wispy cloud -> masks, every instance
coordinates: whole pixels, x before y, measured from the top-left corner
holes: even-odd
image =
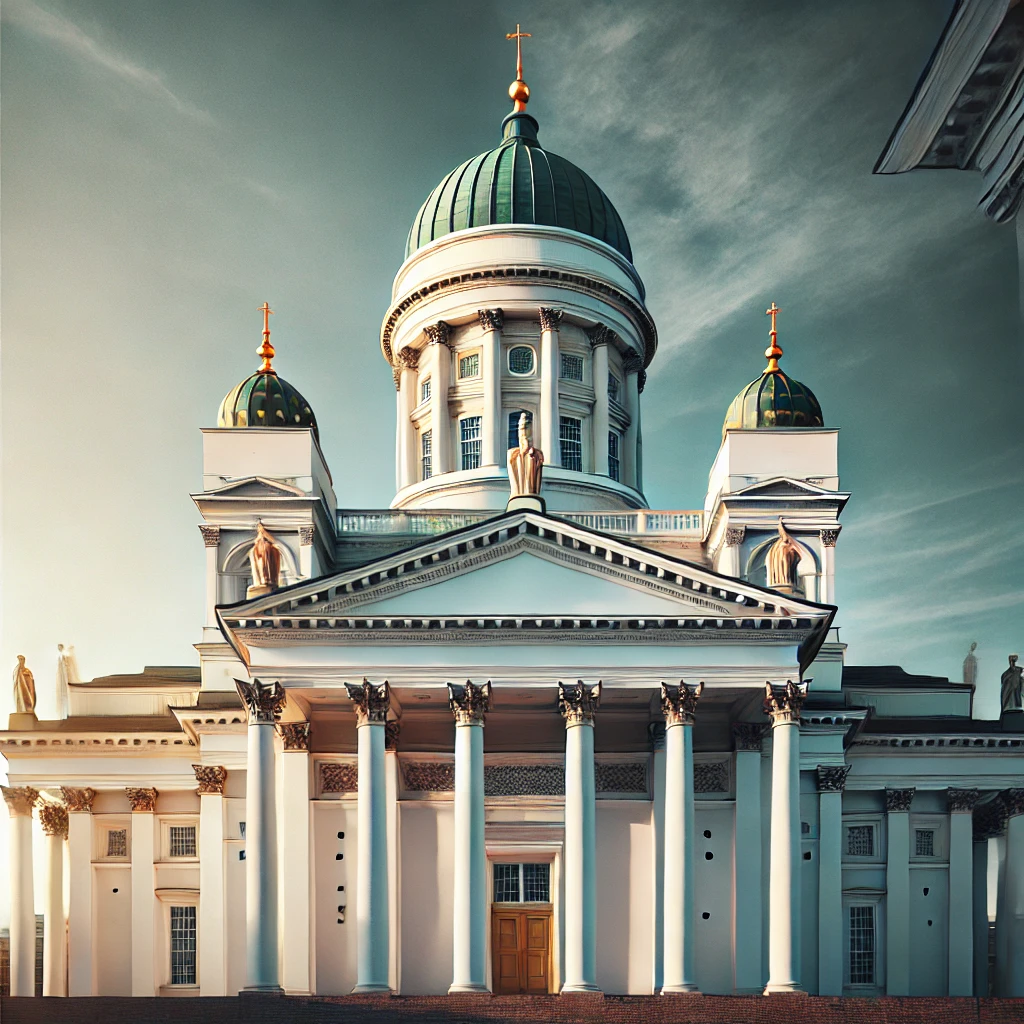
[[[95,67],[100,68],[153,98],[170,106],[183,116],[208,124],[213,124],[213,118],[208,112],[176,95],[164,82],[159,73],[147,69],[104,45],[68,18],[45,9],[31,0],[6,0],[3,6],[2,19],[53,43],[66,52]]]

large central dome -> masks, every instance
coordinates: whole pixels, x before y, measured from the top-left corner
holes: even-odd
[[[525,112],[512,112],[502,123],[503,142],[496,148],[483,153],[454,168],[431,193],[414,220],[407,244],[406,257],[425,245],[452,232],[485,225],[522,224],[546,225],[574,230],[607,243],[632,262],[631,248],[621,219],[606,195],[586,173],[564,158],[543,149],[537,139],[538,122]]]

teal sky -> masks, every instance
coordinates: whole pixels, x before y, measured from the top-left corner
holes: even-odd
[[[250,0],[4,0],[2,43],[3,665],[25,652],[38,680],[41,714],[52,713],[56,643],[74,643],[84,676],[140,670],[144,664],[197,664],[205,557],[189,492],[201,488],[200,427],[213,425],[222,395],[257,366],[261,302],[271,301],[278,369],[314,404],[341,506],[386,508],[393,494],[394,388],[377,339],[410,224],[424,197],[451,167],[496,143],[515,55],[503,34],[524,23],[525,68],[543,144],[589,171],[623,215],[661,343],[643,399],[645,484],[653,508],[700,508],[728,401],[762,369],[769,301],[778,302],[785,369],[816,391],[828,425],[840,427],[842,486],[853,493],[837,550],[839,621],[851,663],[891,664],[957,678],[970,641],[978,640],[985,700],[993,697],[1007,654],[1024,647],[1022,367],[1014,227],[993,225],[975,210],[981,182],[974,174],[931,171],[881,179],[870,172],[938,37],[951,5],[933,0],[768,3],[748,0],[654,3],[261,3]]]

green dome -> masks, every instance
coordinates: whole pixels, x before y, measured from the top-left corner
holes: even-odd
[[[406,257],[436,239],[453,232],[484,225],[517,224],[549,225],[574,230],[608,243],[632,263],[631,249],[622,221],[609,199],[590,177],[566,159],[541,149],[537,137],[538,123],[530,114],[513,112],[503,120],[503,141],[498,147],[470,159],[448,174],[429,196],[414,220],[407,244]]]
[[[230,391],[221,404],[218,417],[218,427],[304,427],[311,428],[319,443],[319,434],[314,414],[309,404],[299,392],[272,369],[266,370],[261,369],[249,376]]]

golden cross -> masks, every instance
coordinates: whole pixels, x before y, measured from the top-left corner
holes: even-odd
[[[771,318],[770,344],[764,355],[769,361],[768,366],[763,373],[771,373],[779,371],[778,360],[783,354],[782,349],[778,346],[777,339],[776,319],[777,315],[781,310],[773,301],[770,307],[765,311]]]
[[[269,308],[269,304],[265,301],[263,305],[257,308],[264,314],[263,342],[257,352],[263,361],[259,372],[277,373],[272,368],[271,361],[275,354],[275,350],[270,340],[269,316],[275,312]]]
[[[775,302],[773,301],[770,307],[765,313],[771,317],[771,333],[773,337],[777,334],[776,325],[776,315],[781,312],[780,308],[776,306]]]
[[[516,33],[506,33],[506,40],[516,39],[517,45],[517,81],[523,81],[521,47],[521,39],[533,37],[531,33],[522,33],[520,24],[518,22]]]
[[[269,308],[269,304],[265,301],[263,305],[258,309],[264,313],[264,327],[263,331],[264,335],[269,335],[270,331],[269,326],[269,316],[275,312]]]

